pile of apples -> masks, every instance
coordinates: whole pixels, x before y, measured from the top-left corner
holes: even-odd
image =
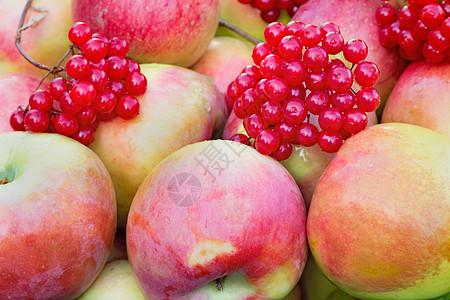
[[[247,299],[327,300],[342,299],[450,299],[450,60],[432,64],[425,60],[405,61],[396,49],[385,47],[380,43],[377,10],[386,3],[401,12],[404,0],[303,0],[292,18],[286,15],[269,25],[262,20],[258,9],[239,0],[113,0],[22,0],[1,2],[0,57],[0,299]],[[95,125],[95,138],[87,143],[53,132],[34,132],[26,127],[11,128],[11,114],[19,115],[37,89],[52,91],[52,75],[44,79],[45,71],[29,63],[32,59],[42,65],[56,67],[72,43],[67,33],[74,24],[87,24],[107,48],[115,36],[128,45],[128,54],[121,60],[131,62],[140,77],[139,92],[129,92],[140,106],[130,117],[107,118]],[[334,109],[337,102],[310,103],[318,83],[324,98],[347,91],[356,97],[369,87],[376,96],[361,129],[343,136],[344,130],[332,127],[342,137],[335,152],[319,143],[304,143],[294,134],[288,137],[289,151],[282,157],[260,149],[272,142],[249,134],[249,123],[238,108],[244,100],[228,91],[238,76],[248,93],[263,98],[268,108],[282,91],[281,108],[294,101],[299,105],[281,111],[275,122],[268,122],[264,131],[279,132],[281,125],[295,119],[297,108],[306,104],[309,111],[320,105],[337,113],[331,125],[348,111],[356,110],[362,99],[351,102],[345,110]],[[308,34],[317,28],[320,39],[327,34],[367,46],[367,52],[354,62],[346,49],[334,52],[320,44],[308,45]],[[284,71],[294,60],[298,66],[306,61],[306,83],[289,76],[289,85],[264,87],[265,83],[284,83]],[[256,45],[218,26],[220,17],[266,44]],[[320,113],[312,113],[290,127],[296,133],[301,123],[328,130]],[[268,51],[263,55],[281,63],[278,67],[254,59],[261,47]],[[15,46],[17,27],[23,16],[20,43],[28,58],[24,57]],[[342,70],[359,77],[345,80],[345,90],[340,84]],[[320,81],[315,66],[334,78]],[[60,113],[56,100],[46,113],[51,116]],[[262,121],[273,112],[254,109],[251,114],[261,114]],[[67,58],[59,66],[71,68],[74,59]],[[311,55],[313,47],[321,49],[323,58]],[[75,82],[71,72],[58,81]],[[268,31],[278,42],[264,40]],[[293,40],[303,47],[288,49]],[[263,67],[262,80],[255,70]],[[360,77],[372,79],[368,86]],[[84,55],[82,49],[70,57]],[[26,4],[32,7],[22,15]],[[93,96],[84,105],[92,105]]]

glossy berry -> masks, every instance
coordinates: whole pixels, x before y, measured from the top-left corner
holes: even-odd
[[[317,143],[322,150],[328,153],[332,153],[337,152],[342,145],[343,141],[342,137],[338,132],[332,131],[321,131],[319,135]]]
[[[72,139],[76,140],[82,144],[86,146],[87,146],[93,142],[94,140],[94,131],[91,127],[84,125],[80,125],[77,130],[74,134],[70,136]]]
[[[258,111],[260,104],[257,100],[257,96],[253,89],[247,89],[241,96],[239,100],[241,102],[242,106],[242,107],[246,113],[255,113]]]
[[[248,65],[240,72],[243,73],[244,73],[254,78],[255,81],[257,82],[262,78],[261,75],[260,71],[258,67],[253,65]]]
[[[306,89],[303,84],[298,86],[290,86],[290,88],[288,98],[297,98],[303,100],[305,100],[306,96]]]
[[[275,131],[268,129],[263,129],[257,136],[255,140],[255,147],[257,151],[264,155],[269,155],[273,153],[278,149],[280,144],[280,140],[279,136]]]
[[[268,98],[274,101],[278,102],[282,101],[286,99],[289,93],[289,87],[287,83],[283,79],[279,78],[271,78],[266,81],[264,87],[265,94],[266,94]]]
[[[260,115],[256,114],[251,114],[244,118],[243,124],[246,131],[250,138],[256,138],[257,135],[263,130],[267,128],[267,124],[263,118]]]
[[[316,126],[313,125],[309,123],[304,123],[300,124],[297,130],[297,139],[299,143],[300,144],[307,147],[310,147],[316,144],[319,136],[319,132]]]
[[[324,48],[320,46],[312,46],[306,50],[303,56],[303,61],[306,67],[312,70],[319,70],[324,68],[328,63],[328,54]]]
[[[368,49],[367,45],[363,40],[357,39],[352,39],[347,42],[344,47],[343,52],[345,59],[350,62],[356,64],[360,62],[361,61],[365,60],[368,54]]]
[[[380,95],[377,90],[371,87],[362,87],[356,94],[356,104],[358,108],[365,112],[371,112],[376,110],[379,106],[381,102]]]
[[[345,113],[344,117],[343,126],[344,130],[352,134],[355,134],[361,131],[367,126],[368,120],[367,116],[364,112],[359,109],[353,109]]]
[[[49,92],[42,90],[38,90],[34,92],[30,96],[29,100],[29,104],[31,109],[39,109],[43,111],[43,112],[47,112],[52,108],[53,104],[53,100]]]
[[[239,97],[239,98],[235,100],[233,106],[233,110],[237,117],[241,119],[245,118],[245,117],[247,114],[244,108],[242,101],[242,97]]]
[[[239,134],[234,134],[233,136],[229,138],[229,140],[241,143],[248,146],[251,146],[251,143],[249,139],[246,135],[238,133]]]
[[[89,26],[82,22],[77,22],[69,29],[68,36],[70,41],[74,44],[78,46],[82,46],[83,45],[91,38],[92,34],[92,32]]]
[[[134,96],[142,95],[144,94],[147,88],[147,80],[145,76],[139,72],[135,72],[128,74],[125,80],[124,85],[125,89],[129,95],[136,95]]]
[[[286,141],[290,143],[297,143],[296,132],[296,126],[293,125],[289,123],[285,120],[282,120],[275,125],[275,130],[279,135],[281,139]]]
[[[287,141],[281,141],[279,146],[277,150],[271,154],[272,157],[278,161],[282,161],[288,159],[291,155],[293,151],[293,148],[291,144],[286,142]]]
[[[94,33],[91,38],[96,38],[100,40],[106,45],[110,44],[109,43],[109,39],[105,36],[99,33]]]
[[[326,130],[337,131],[342,127],[343,119],[342,113],[339,109],[332,107],[333,108],[328,108],[323,110],[320,114],[318,119],[319,125],[322,130]]]
[[[122,81],[109,81],[105,89],[113,92],[117,99],[119,99],[126,94],[126,91],[124,85]]]
[[[345,44],[343,36],[340,33],[336,32],[328,32],[323,38],[322,42],[322,46],[328,54],[333,55],[335,55],[339,53],[343,50]]]
[[[77,113],[81,110],[81,106],[77,105],[71,98],[69,93],[64,93],[60,100],[60,107],[62,111],[71,115],[75,115]]]
[[[70,92],[70,96],[74,103],[78,105],[79,106],[86,106],[92,103],[92,102],[96,95],[96,92],[94,87],[92,83],[85,81],[81,81],[76,84],[75,85]]]
[[[258,43],[254,48],[252,54],[252,58],[254,62],[256,65],[260,65],[260,64],[264,58],[270,54],[271,54],[271,50],[269,45],[266,43]]]
[[[75,79],[80,79],[84,77],[88,74],[90,68],[90,64],[87,58],[81,55],[75,55],[71,57],[67,60],[66,67],[66,74]]]
[[[287,60],[288,60],[301,57],[303,48],[301,41],[298,37],[292,36],[285,36],[281,41],[278,46],[278,50],[281,57]]]
[[[445,17],[445,12],[443,9],[439,4],[435,3],[431,3],[423,7],[420,11],[420,19],[423,23],[423,24],[429,28],[433,28],[438,26],[444,21]]]
[[[284,36],[284,31],[285,27],[282,23],[278,22],[273,22],[266,27],[264,31],[264,35],[265,39],[269,45],[276,48]]]
[[[300,37],[300,34],[303,29],[304,29],[305,25],[303,22],[297,21],[290,21],[285,27],[285,31],[283,32],[287,35],[290,35],[298,37]]]
[[[381,45],[387,48],[392,48],[396,46],[397,45],[397,41],[393,42],[390,37],[389,34],[389,26],[385,26],[387,27],[382,28],[379,33],[380,41]]]
[[[399,10],[398,15],[398,19],[400,27],[400,29],[405,30],[409,30],[413,29],[415,24],[416,24],[419,19],[419,12],[415,6],[404,6]]]
[[[344,112],[351,110],[354,106],[356,102],[356,98],[354,94],[350,91],[346,91],[348,92],[340,93],[333,93],[329,98],[332,107],[335,107]]]
[[[90,62],[90,68],[93,69],[101,69],[105,71],[107,71],[107,69],[108,67],[105,59],[102,59],[97,63]]]
[[[104,42],[97,38],[92,38],[86,42],[82,47],[82,48],[83,53],[87,59],[94,63],[99,63],[107,54],[108,48],[105,44]]]
[[[136,72],[140,72],[140,67],[139,63],[132,59],[127,59],[128,65],[128,73]]]
[[[287,100],[283,105],[282,109],[283,117],[286,121],[293,125],[297,125],[303,122],[306,118],[308,111],[305,102],[299,99],[292,98],[292,99]]]
[[[48,113],[43,111],[39,109],[30,109],[26,114],[24,118],[24,123],[25,127],[28,131],[35,132],[45,132],[49,128],[50,120]]]
[[[303,29],[300,34],[301,39],[304,46],[307,47],[312,47],[318,45],[321,41],[322,37],[322,33],[319,27],[316,26],[311,24],[307,24]]]
[[[238,94],[241,94],[248,89],[254,87],[256,83],[256,80],[251,76],[247,74],[243,73],[242,73],[238,75],[235,80],[235,86]]]
[[[93,105],[96,111],[100,113],[108,113],[114,110],[116,106],[117,102],[117,99],[112,91],[104,90],[97,94],[93,102]]]
[[[309,71],[306,77],[305,84],[308,89],[312,91],[323,91],[328,87],[327,78],[327,74],[322,70],[319,70],[315,71]]]
[[[355,68],[354,71],[355,81],[360,85],[363,87],[369,87],[375,85],[380,77],[380,71],[378,67],[375,63],[367,61],[362,61],[364,62],[360,62]]]
[[[111,80],[121,80],[125,78],[127,76],[128,72],[128,63],[127,59],[121,56],[112,56],[108,58],[106,62],[108,67],[107,72],[108,75]]]
[[[325,109],[329,106],[329,98],[328,94],[322,91],[312,91],[306,98],[305,102],[306,106],[311,113],[315,115],[318,115]]]
[[[276,7],[276,0],[253,0],[252,2],[252,6],[262,11],[266,11],[271,10]]]
[[[57,77],[59,78],[54,78],[49,85],[49,92],[52,98],[58,101],[60,100],[62,96],[67,90],[67,82],[65,78]]]
[[[396,16],[397,12],[393,6],[387,3],[385,4],[384,4],[379,7],[378,8],[376,12],[375,17],[379,25],[383,26],[388,25],[395,21],[397,17]]]
[[[433,48],[430,44],[426,42],[422,48],[422,52],[426,61],[432,64],[437,64],[443,62],[447,57],[447,52],[443,51],[439,51]]]
[[[301,60],[297,59],[293,59],[284,63],[282,66],[281,73],[282,78],[290,85],[293,86],[297,86],[305,82],[307,75],[307,69]]]
[[[340,29],[339,28],[335,23],[331,22],[326,22],[322,24],[320,28],[322,35],[324,36],[328,33],[332,32],[336,33],[340,33]]]
[[[416,24],[413,30],[414,36],[423,41],[427,40],[429,32],[430,32],[430,28],[429,28],[423,24],[423,22],[419,20]]]
[[[97,92],[101,91],[105,88],[108,83],[108,78],[107,74],[104,70],[98,69],[91,69],[88,74],[84,78],[85,81],[92,83],[92,84]]]
[[[82,107],[80,111],[77,113],[76,117],[78,120],[80,124],[88,125],[92,124],[96,121],[97,113],[97,112],[94,107],[93,104],[90,105]]]
[[[271,124],[275,124],[282,119],[283,115],[282,113],[282,109],[281,105],[275,102],[269,101],[265,101],[261,106],[260,111],[263,118],[267,123]]]
[[[441,25],[441,34],[448,39],[450,39],[450,17],[447,17],[443,22]],[[450,5],[449,6],[450,8]]]
[[[281,57],[277,55],[273,54],[270,54],[267,56],[261,61],[260,66],[260,71],[263,77],[267,78],[276,77],[281,77],[281,73],[282,69],[283,61]]]
[[[427,41],[433,48],[434,49],[438,51],[446,51],[450,46],[450,38],[447,38],[443,36],[441,31],[439,27],[436,27],[431,30],[427,38]]]
[[[126,57],[128,53],[129,49],[129,45],[127,41],[125,39],[118,37],[113,37],[109,42],[107,50],[107,54],[109,57],[114,56]]]
[[[13,130],[16,131],[24,131],[26,130],[24,120],[25,118],[24,113],[22,110],[18,109],[11,114],[10,119],[10,124]]]
[[[118,102],[116,108],[117,115],[123,119],[128,120],[132,119],[138,115],[140,106],[138,101],[134,96],[128,95],[124,95],[126,96],[121,97]]]
[[[328,87],[337,92],[338,93],[343,93],[349,90],[351,87],[353,83],[353,75],[350,69],[345,66],[336,66],[329,71],[327,75],[327,81]]]
[[[79,125],[76,117],[72,115],[70,115],[66,113],[60,113],[53,119],[52,124],[53,128],[55,132],[65,136],[70,136],[74,134],[77,130]]]
[[[405,30],[403,30],[399,35],[398,39],[398,43],[401,48],[407,51],[413,51],[418,50],[422,43],[420,39],[416,36],[415,35],[413,31]]]

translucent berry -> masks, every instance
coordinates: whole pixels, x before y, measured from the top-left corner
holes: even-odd
[[[105,89],[108,90],[112,91],[115,95],[117,99],[119,99],[126,94],[126,91],[124,85],[122,81],[109,81]]]
[[[271,54],[270,54],[264,58],[261,62],[260,65],[260,69],[262,76],[266,78],[277,77],[281,77],[281,73],[283,62],[282,58],[277,55]]]
[[[28,131],[35,132],[46,132],[49,127],[50,121],[50,119],[48,113],[43,111],[39,109],[30,109],[26,114],[24,118],[24,123],[25,127]]]
[[[356,98],[354,94],[350,91],[346,91],[348,92],[340,93],[333,93],[329,98],[332,107],[335,107],[344,112],[351,110],[354,106],[356,102]]]
[[[301,123],[297,129],[297,139],[299,143],[300,144],[307,147],[310,147],[316,144],[319,136],[319,132],[316,126],[313,125],[309,123]]]
[[[238,93],[241,94],[248,89],[254,87],[256,83],[256,80],[251,76],[247,74],[243,73],[242,73],[238,75],[235,80],[235,86]]]
[[[229,140],[237,142],[244,144],[248,146],[251,146],[251,143],[249,139],[246,135],[238,133],[239,134],[234,134],[233,136],[229,138]]]
[[[303,22],[297,21],[291,21],[285,26],[285,30],[284,32],[286,36],[288,35],[292,35],[298,37],[300,37],[300,34],[303,29],[304,29],[305,25]]]
[[[279,46],[278,45],[284,36],[284,31],[285,27],[282,23],[278,22],[273,22],[266,27],[264,31],[264,35],[265,39],[269,45],[275,48]]]
[[[76,117],[72,115],[70,115],[66,113],[60,113],[53,119],[52,123],[53,129],[54,129],[56,133],[66,136],[70,136],[74,134],[77,130],[79,125]]]
[[[11,114],[10,119],[10,124],[13,130],[16,131],[24,131],[26,130],[24,120],[25,118],[24,113],[22,110],[18,109]]]
[[[286,99],[289,93],[289,88],[288,84],[282,79],[277,77],[269,79],[265,82],[264,91],[268,98],[274,101],[278,102],[282,101]]]
[[[320,46],[312,46],[306,50],[303,56],[303,61],[306,67],[312,70],[319,70],[324,68],[327,64],[329,60],[328,59],[328,54],[324,48]]]
[[[344,130],[352,134],[355,134],[361,131],[366,127],[368,123],[368,119],[366,114],[362,111],[359,109],[353,109],[345,113],[344,118],[343,126]]]
[[[433,48],[430,44],[426,42],[422,48],[422,52],[427,62],[431,63],[432,64],[437,64],[443,62],[447,57],[447,52],[445,51],[439,51]]]
[[[280,139],[278,134],[274,131],[269,129],[266,129],[261,131],[258,135],[255,140],[255,147],[257,151],[264,155],[269,155],[275,152],[279,147],[280,143]]]
[[[319,135],[317,143],[322,150],[328,153],[333,153],[337,152],[342,145],[343,141],[343,140],[341,136],[338,132],[332,131],[321,131]]]
[[[267,56],[272,53],[269,45],[266,43],[258,43],[254,48],[252,54],[252,58],[254,62],[256,65],[260,65],[261,61]]]
[[[367,56],[368,52],[368,48],[366,44],[363,40],[357,39],[350,39],[345,45],[343,51],[344,56],[346,60],[352,63],[356,64],[363,60],[365,60]]]
[[[283,115],[282,113],[282,109],[281,105],[275,102],[269,101],[265,101],[261,106],[260,111],[262,116],[267,123],[271,124],[275,124],[282,119]]]
[[[42,90],[38,90],[34,92],[30,96],[29,100],[29,104],[31,109],[39,109],[43,111],[43,112],[47,112],[51,109],[53,105],[53,101],[51,96],[49,92]]]
[[[298,59],[294,59],[284,63],[282,66],[281,75],[282,77],[288,84],[293,86],[297,86],[305,82],[307,75],[307,70],[302,61]]]
[[[90,64],[87,58],[81,55],[75,55],[71,57],[67,60],[66,67],[66,71],[69,76],[76,79],[80,79],[84,77],[88,74],[90,68]]]
[[[147,80],[145,76],[142,73],[138,72],[133,72],[128,74],[125,80],[124,85],[125,89],[129,95],[136,95],[134,96],[142,95],[144,94],[147,88]]]
[[[422,43],[420,39],[416,36],[415,36],[413,31],[405,30],[404,30],[399,34],[398,41],[399,46],[405,50],[409,51],[413,51],[418,50]]]
[[[86,125],[80,125],[75,133],[72,135],[70,137],[84,145],[87,146],[93,142],[94,140],[94,130],[90,127]]]
[[[75,85],[70,92],[70,96],[74,103],[79,106],[86,106],[92,103],[92,102],[96,95],[96,92],[94,87],[92,83],[85,81],[81,81],[76,84]]]
[[[275,130],[279,135],[281,139],[286,141],[290,143],[297,143],[296,134],[296,126],[293,125],[284,120],[279,121],[275,126]]]
[[[305,47],[312,47],[317,45],[321,42],[322,38],[322,33],[319,27],[316,26],[312,24],[307,24],[301,32],[300,35],[302,42]]]
[[[450,46],[450,39],[443,36],[439,26],[431,30],[427,38],[427,41],[433,48],[434,49],[438,51],[446,51]]]
[[[331,108],[327,108],[323,110],[320,114],[318,119],[319,125],[322,130],[326,130],[337,131],[342,127],[343,119],[342,113],[339,109],[332,107]]]
[[[244,68],[241,72],[242,73],[244,73],[254,78],[254,79],[257,83],[261,78],[261,75],[260,70],[257,66],[251,65],[249,65],[245,67]]]
[[[110,56],[107,60],[107,67],[108,65],[107,73],[110,79],[113,80],[121,80],[125,78],[127,76],[128,72],[128,60],[121,56]]]
[[[445,12],[443,9],[439,4],[435,3],[431,3],[423,7],[420,11],[420,19],[423,23],[423,24],[429,28],[433,28],[438,26],[444,21],[445,17]]]
[[[380,95],[377,90],[371,87],[362,87],[356,94],[356,103],[359,109],[366,112],[371,112],[376,110],[379,106],[381,102]]]
[[[267,11],[272,9],[276,7],[276,0],[253,0],[252,2],[252,6],[262,11]]]
[[[104,42],[97,38],[92,38],[86,42],[82,47],[83,54],[84,54],[87,59],[94,63],[99,63],[101,59],[105,58],[108,49]]]
[[[336,33],[340,33],[340,29],[339,28],[335,23],[331,22],[324,22],[320,28],[322,35],[324,36],[328,33],[332,32]]]
[[[308,109],[308,111],[315,115],[319,115],[322,111],[328,107],[329,107],[329,98],[328,94],[322,91],[312,91],[306,98],[305,102],[306,106]]]
[[[397,13],[396,9],[389,4],[390,3],[386,3],[378,7],[378,8],[375,15],[377,21],[380,26],[383,26],[388,25],[392,23],[396,20],[396,13]]]
[[[82,107],[80,111],[77,113],[76,117],[80,124],[88,125],[92,124],[96,121],[97,113],[97,112],[92,104],[87,106]]]
[[[307,76],[305,82],[307,88],[311,91],[323,91],[328,87],[327,80],[327,74],[322,70],[314,70],[309,72],[308,71]]]
[[[263,130],[267,128],[267,124],[263,118],[258,114],[252,114],[245,117],[245,118],[243,122],[244,127],[246,131],[250,138],[256,138],[257,135]]]
[[[287,60],[288,60],[301,57],[303,48],[301,41],[298,37],[292,36],[285,36],[281,41],[278,46],[278,50],[281,57]]]
[[[84,44],[91,38],[92,34],[92,32],[89,26],[82,22],[77,22],[69,29],[68,36],[70,41],[74,44],[78,46],[82,46]]]
[[[52,98],[58,101],[60,100],[62,96],[67,90],[67,82],[65,78],[57,77],[59,78],[54,78],[49,85],[49,92]]]
[[[335,55],[339,53],[343,50],[345,43],[343,36],[340,33],[336,32],[328,32],[323,38],[322,42],[322,46],[326,51],[327,53],[331,55]]]
[[[116,106],[117,102],[117,99],[112,91],[104,90],[97,94],[93,102],[93,105],[96,111],[102,113],[108,113],[114,110]]]
[[[278,161],[282,161],[288,159],[291,155],[293,151],[293,148],[291,144],[285,141],[281,141],[279,146],[277,150],[271,154],[271,158],[272,157]]]
[[[140,106],[138,101],[134,96],[128,95],[124,95],[126,96],[121,97],[118,102],[116,108],[117,115],[123,119],[128,120],[132,119],[138,115]]]
[[[297,125],[303,122],[306,118],[308,111],[305,102],[300,99],[293,98],[288,100],[283,104],[282,110],[283,116],[283,117],[286,121],[293,125]]]
[[[128,53],[129,49],[129,45],[127,41],[125,39],[118,37],[113,37],[109,42],[107,50],[107,54],[109,57],[114,56],[126,57]]]
[[[81,110],[81,106],[77,105],[71,98],[69,93],[64,93],[60,100],[60,107],[62,111],[66,113],[71,115],[75,115],[77,113]]]
[[[363,87],[368,87],[372,86],[376,84],[380,76],[380,71],[378,67],[375,63],[367,61],[362,61],[364,62],[360,62],[355,68],[354,71],[355,81],[360,85]]]
[[[329,71],[327,75],[327,81],[328,87],[337,92],[338,93],[343,93],[349,90],[351,87],[353,83],[353,75],[350,69],[345,66],[336,66]]]
[[[136,72],[140,72],[140,67],[139,63],[132,59],[127,59],[128,65],[128,73]]]
[[[108,82],[108,78],[107,74],[104,70],[100,69],[91,69],[87,75],[84,79],[86,81],[91,83],[94,87],[97,92],[101,91],[107,86]]]
[[[404,6],[399,10],[398,15],[398,19],[400,27],[400,29],[405,30],[412,30],[419,19],[419,11],[413,6]]]

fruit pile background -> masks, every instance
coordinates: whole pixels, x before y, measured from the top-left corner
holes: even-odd
[[[371,299],[450,299],[450,4],[449,0],[188,0],[30,0],[0,1],[0,247],[0,299],[241,299],[332,300]]]

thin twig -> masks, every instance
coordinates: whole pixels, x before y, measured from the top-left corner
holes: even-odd
[[[228,29],[242,37],[247,40],[255,44],[258,44],[264,42],[237,27],[221,18],[220,18],[219,22],[219,26],[222,26]]]

